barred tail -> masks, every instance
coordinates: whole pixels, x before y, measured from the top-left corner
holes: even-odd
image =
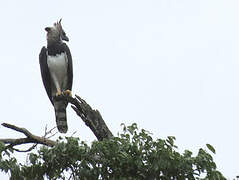
[[[56,120],[56,124],[58,129],[60,133],[66,133],[68,129],[67,123],[66,108],[67,105],[66,104],[64,101],[57,101],[53,103],[55,104],[54,105]]]

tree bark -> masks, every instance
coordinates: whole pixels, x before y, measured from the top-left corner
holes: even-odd
[[[53,147],[52,146],[56,145],[56,142],[43,137],[38,136],[34,135],[27,130],[28,129],[17,127],[17,126],[6,123],[3,123],[2,126],[3,126],[22,133],[26,136],[26,138],[10,139],[0,139],[0,141],[6,144],[8,144],[12,147],[16,145],[18,145],[30,143],[34,143],[41,144],[49,146]]]
[[[105,139],[109,139],[113,138],[113,135],[107,126],[101,115],[99,111],[97,110],[92,109],[86,102],[86,101],[81,98],[77,95],[76,96],[75,94],[76,98],[71,97],[71,96],[62,95],[54,98],[56,98],[56,100],[63,100],[62,99],[72,104],[71,106],[76,113],[84,122],[91,130],[99,141],[101,141]],[[24,134],[27,138],[9,139],[10,138],[4,139],[0,139],[0,141],[6,144],[11,147],[18,145],[30,143],[40,144],[52,147],[56,145],[57,142],[49,139],[45,137],[41,137],[33,134],[25,128],[21,128],[12,124],[4,123],[2,125],[7,128],[17,131]]]

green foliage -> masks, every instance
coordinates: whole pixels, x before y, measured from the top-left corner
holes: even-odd
[[[158,139],[154,141],[148,132],[143,129],[138,131],[136,123],[129,126],[123,125],[123,133],[110,140],[98,141],[94,141],[90,146],[76,138],[70,137],[66,137],[66,142],[59,140],[58,144],[54,147],[50,148],[43,146],[39,149],[37,153],[31,153],[28,157],[28,163],[23,165],[18,163],[9,150],[5,150],[4,144],[0,144],[1,155],[0,160],[0,169],[5,172],[10,172],[12,180],[41,180],[45,178],[50,179],[78,179],[85,180],[92,179],[129,180],[153,180],[157,179],[164,180],[183,180],[187,179],[194,180],[198,179],[211,180],[223,180],[225,179],[221,173],[216,170],[216,165],[211,155],[205,149],[199,149],[198,154],[194,157],[191,151],[187,150],[181,154],[176,151],[177,147],[174,143],[176,137],[170,136],[165,139]],[[211,145],[207,144],[207,148],[215,154],[215,149]]]
[[[206,144],[207,148],[212,152],[215,154],[216,152],[213,146],[209,144]]]

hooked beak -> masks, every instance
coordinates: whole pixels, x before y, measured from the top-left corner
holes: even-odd
[[[70,39],[66,36],[63,36],[62,39],[63,40],[68,42],[69,40]]]

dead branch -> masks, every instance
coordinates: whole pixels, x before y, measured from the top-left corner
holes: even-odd
[[[0,139],[0,141],[6,144],[8,144],[12,147],[18,145],[30,143],[35,143],[45,145],[52,147],[52,146],[56,145],[56,142],[45,138],[43,137],[38,136],[34,135],[27,130],[28,129],[18,127],[14,125],[6,123],[2,123],[2,127],[3,126],[10,129],[17,131],[24,134],[26,137],[27,138],[10,139]]]
[[[71,97],[71,96],[62,95],[57,97],[56,96],[56,100],[62,100],[62,99],[72,104],[71,106],[76,113],[92,131],[99,141],[101,141],[104,139],[109,139],[113,137],[113,135],[107,126],[102,117],[99,111],[97,110],[92,109],[84,100],[77,95],[76,96],[75,94],[76,98]],[[45,129],[45,136],[41,137],[33,134],[25,128],[21,128],[17,126],[11,124],[5,123],[3,123],[2,126],[19,132],[22,133],[26,136],[25,138],[9,139],[10,138],[4,139],[0,139],[0,141],[8,145],[7,147],[12,148],[17,145],[32,143],[34,143],[34,145],[27,150],[25,151],[28,151],[35,147],[38,144],[40,144],[52,147],[56,145],[57,142],[45,137],[52,131],[51,129],[48,133]],[[23,150],[21,150],[15,149],[20,152]]]
[[[15,148],[12,147],[13,150],[19,152],[29,152],[35,148],[38,144],[36,143],[34,144],[29,148],[26,150],[22,150]],[[5,148],[8,149],[8,148],[9,147]]]

